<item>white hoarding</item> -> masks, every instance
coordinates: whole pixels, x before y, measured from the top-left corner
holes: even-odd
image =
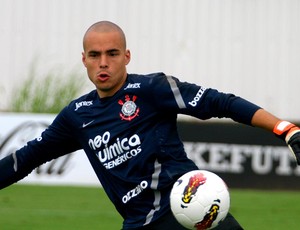
[[[67,185],[99,185],[98,180],[84,152],[81,150],[76,152],[69,154],[47,163],[37,168],[27,177],[23,179],[20,183],[49,184],[54,184],[58,185],[62,184]],[[53,121],[55,115],[37,114],[24,114],[4,113],[0,113],[0,159],[1,159],[23,146],[29,141],[39,136],[44,129]]]

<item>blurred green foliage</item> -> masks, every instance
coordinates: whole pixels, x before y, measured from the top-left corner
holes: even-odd
[[[57,113],[61,111],[69,102],[77,97],[83,88],[85,79],[87,79],[79,75],[75,70],[67,74],[63,74],[58,71],[51,71],[45,76],[38,76],[34,67],[32,67],[26,80],[16,87],[13,91],[12,99],[9,110],[12,112],[21,112],[44,113]]]

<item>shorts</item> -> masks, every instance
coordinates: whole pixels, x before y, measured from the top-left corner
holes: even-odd
[[[157,220],[150,224],[149,225],[138,228],[132,228],[128,229],[128,228],[122,230],[164,230],[168,229],[177,230],[187,230],[183,226],[179,224],[171,212],[169,212],[158,220]],[[220,225],[213,229],[215,230],[243,230],[243,229],[234,217],[229,213],[228,214],[222,223],[218,224]]]

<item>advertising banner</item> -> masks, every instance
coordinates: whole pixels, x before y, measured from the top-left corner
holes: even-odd
[[[248,188],[271,189],[300,189],[300,185],[298,182],[300,178],[300,167],[297,166],[293,157],[285,143],[274,136],[273,134],[260,129],[228,121],[222,122],[201,122],[179,121],[178,128],[188,156],[198,165],[200,169],[205,169],[216,173],[224,179],[230,188]],[[100,185],[84,152],[81,150],[76,152],[66,155],[40,166],[36,169],[27,177],[18,183],[78,185]],[[0,113],[0,159],[15,151],[17,149],[25,145],[28,141],[38,137],[43,130],[53,121],[55,115],[41,114],[26,114]]]
[[[179,130],[189,157],[195,161],[199,168],[209,170],[215,172],[225,180],[229,187],[242,188],[277,189],[300,189],[299,181],[300,177],[300,168],[296,165],[294,157],[283,140],[278,139],[274,134],[261,129],[236,123],[230,122],[179,122]]]

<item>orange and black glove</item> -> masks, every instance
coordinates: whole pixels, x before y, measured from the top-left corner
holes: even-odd
[[[287,121],[279,121],[275,126],[273,130],[273,133],[278,137],[284,140],[294,155],[296,159],[298,165],[300,165],[300,128],[293,124]]]

